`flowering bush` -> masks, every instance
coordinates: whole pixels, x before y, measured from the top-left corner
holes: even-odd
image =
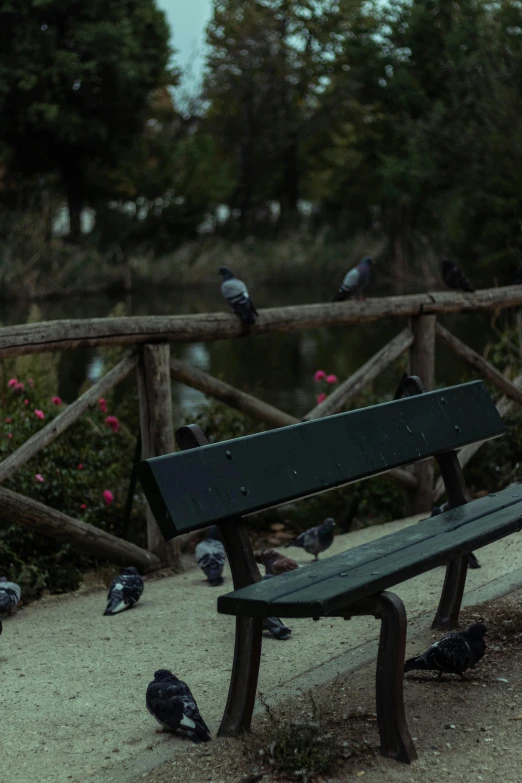
[[[139,423],[136,394],[116,397],[118,390],[107,399],[102,399],[61,435],[4,482],[6,487],[117,535],[121,535],[124,508],[129,484]],[[44,588],[53,592],[77,587],[83,569],[96,565],[94,559],[75,551],[68,545],[4,520],[0,508],[0,572],[21,583],[25,598],[39,595]],[[0,460],[5,459],[42,428],[49,425],[65,406],[61,397],[51,391],[49,382],[40,384],[37,370],[32,372],[32,377],[22,377],[19,372],[6,379],[5,368],[0,367],[0,402],[3,413],[0,423]],[[144,501],[138,489],[129,538],[140,545],[145,545]],[[119,417],[111,412],[117,407]]]
[[[316,399],[317,404],[322,403],[327,397],[331,387],[338,383],[338,377],[334,374],[328,374],[323,370],[320,369],[315,372],[313,377],[316,383],[320,384],[323,389],[318,395]]]

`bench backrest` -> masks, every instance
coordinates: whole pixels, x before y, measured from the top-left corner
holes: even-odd
[[[473,442],[494,438],[504,433],[505,426],[483,382],[477,381],[265,432],[145,460],[138,466],[138,474],[151,509],[165,538],[169,540],[182,534],[308,496],[456,449]]]

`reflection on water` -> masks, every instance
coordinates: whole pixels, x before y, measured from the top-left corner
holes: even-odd
[[[320,368],[343,379],[350,375],[406,325],[406,320],[394,319],[366,324],[324,328],[300,332],[276,333],[216,342],[172,345],[173,355],[258,396],[281,409],[300,417],[313,407],[317,390],[313,381],[313,373]],[[171,290],[144,286],[127,297],[125,301],[128,315],[148,315],[187,314],[227,310],[217,286]],[[59,371],[60,385],[59,394],[67,401],[73,401],[86,376],[93,382],[104,369],[97,349],[81,348],[63,353]],[[298,285],[279,287],[250,286],[251,294],[258,307],[330,301],[336,286]],[[91,318],[108,316],[119,300],[101,296],[75,297],[39,303],[43,319]],[[491,313],[478,314],[458,314],[442,317],[441,322],[472,347],[481,352],[488,341],[496,338],[490,325]],[[451,384],[471,376],[467,367],[444,347],[438,346],[436,376],[438,383]],[[4,325],[26,322],[30,307],[28,303],[9,302],[0,304],[0,319]],[[201,393],[173,382],[174,401],[182,410],[189,411],[200,405],[204,398]],[[374,383],[376,393],[392,393],[398,381],[397,371],[392,368],[383,373]],[[389,287],[373,286],[372,295],[389,295],[393,293]],[[410,286],[410,292],[423,290],[420,284]]]

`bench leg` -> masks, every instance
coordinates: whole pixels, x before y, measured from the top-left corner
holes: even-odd
[[[223,716],[218,732],[218,736],[231,737],[250,730],[251,720],[255,702],[261,654],[262,636],[262,620],[245,617],[236,617],[236,629],[234,659],[226,707]]]
[[[438,608],[432,626],[433,629],[444,630],[449,630],[453,629],[457,626],[461,604],[465,586],[468,564],[468,556],[466,555],[448,563],[442,592]]]
[[[382,755],[408,764],[417,759],[417,754],[406,723],[403,696],[404,663],[405,659],[407,620],[404,604],[398,596],[390,592],[386,591],[356,603],[347,608],[349,615],[344,614],[346,620],[355,615],[372,615],[381,621],[381,627],[376,672],[376,695],[377,717],[380,739],[380,751]]]

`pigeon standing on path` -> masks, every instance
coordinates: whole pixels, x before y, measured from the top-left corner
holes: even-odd
[[[21,598],[21,589],[19,585],[13,582],[8,581],[6,577],[3,575],[0,579],[0,613],[10,613],[15,609]]]
[[[468,669],[474,667],[485,654],[486,648],[484,637],[487,633],[486,625],[478,623],[470,626],[468,630],[449,634],[433,644],[421,655],[411,658],[405,662],[404,671],[421,670],[435,671],[439,672],[439,679],[444,672],[461,675]]]
[[[457,265],[447,258],[442,258],[442,278],[444,282],[449,288],[469,292],[474,292],[475,289]]]
[[[430,517],[434,517],[445,512],[449,509],[449,504],[447,501],[440,506],[433,506]],[[481,568],[480,562],[478,560],[475,554],[473,552],[468,555],[468,567],[472,569],[476,569]]]
[[[213,525],[209,530],[207,537],[196,546],[195,553],[197,563],[203,571],[208,579],[209,585],[216,586],[223,584],[223,579],[222,575],[225,559],[225,551],[224,546],[219,537],[219,532],[217,526]]]
[[[319,553],[323,552],[331,546],[334,536],[335,522],[333,518],[326,518],[322,524],[307,530],[288,542],[284,547],[294,546],[303,548],[308,553],[314,555],[314,561],[317,561]]]
[[[299,566],[297,562],[293,559],[285,556],[275,550],[271,549],[272,550],[262,550],[259,552],[255,553],[256,562],[263,564],[267,575],[277,575],[297,569]]]
[[[373,259],[369,256],[365,256],[357,266],[348,271],[343,280],[340,287],[334,297],[333,302],[343,301],[351,297],[356,294],[360,297],[362,290],[369,284],[371,277],[371,267],[373,263]]]
[[[149,712],[166,731],[178,732],[195,742],[206,742],[210,740],[210,731],[201,716],[195,700],[187,684],[176,677],[169,669],[159,669],[154,674],[154,680],[148,684],[146,695],[146,705]]]
[[[143,593],[144,587],[144,582],[138,571],[135,567],[127,567],[122,569],[121,573],[112,581],[107,598],[107,604],[103,615],[113,615],[130,608],[135,605]]]
[[[245,284],[235,276],[233,272],[227,267],[223,266],[217,271],[223,278],[221,289],[222,295],[245,325],[253,325],[258,314],[256,309],[249,295],[248,290]]]

